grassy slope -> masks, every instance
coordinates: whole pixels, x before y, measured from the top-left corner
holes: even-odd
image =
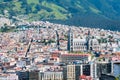
[[[55,19],[66,19],[67,18],[66,15],[61,13],[60,11],[66,12],[67,11],[63,8],[57,5],[52,3],[48,3],[45,1],[43,1],[42,4],[43,6],[48,8],[52,9],[52,12],[48,13],[48,15],[51,14],[49,15],[54,15],[55,17]]]
[[[63,2],[64,1],[60,1],[59,0],[60,4],[58,2],[57,4],[55,0],[51,0],[49,3],[49,0],[48,1],[46,0],[41,0],[41,3],[39,3],[39,0],[27,0],[27,5],[31,5],[30,7],[32,8],[32,12],[28,13],[29,16],[33,16],[38,15],[36,16],[40,15],[39,18],[39,19],[46,18],[44,19],[49,19],[50,17],[50,20],[52,15],[53,17],[51,18],[56,19],[62,19],[60,20],[68,19],[68,16],[71,16],[69,15],[75,11],[73,10],[78,10],[79,12],[79,10],[83,12],[87,11],[84,6],[87,6],[85,5],[81,5],[81,1],[78,1],[76,0],[76,3],[72,3],[75,1],[70,0],[66,0]],[[11,8],[14,12],[14,13],[18,12],[22,13],[25,13],[26,7],[27,6],[23,7],[22,8],[23,4],[22,6],[22,1],[13,2],[9,3],[9,0],[6,4],[10,5],[14,5],[14,7],[5,6],[4,9],[9,10],[7,11],[11,11]],[[38,4],[41,6],[48,8],[52,10],[52,12],[47,11],[46,9],[42,9],[35,14],[33,12],[37,9],[34,7]],[[100,12],[99,10],[98,10],[94,7],[89,6],[89,11],[90,9],[93,13],[97,13],[96,14]]]
[[[23,1],[26,1],[24,0],[22,0],[11,2],[8,0],[8,2],[2,3],[4,1],[0,1],[0,13],[3,14],[4,12],[4,10],[8,10],[8,12],[9,14],[14,16],[24,14],[29,16],[29,21],[36,20],[49,20],[55,22],[66,24],[77,25],[86,26],[99,27],[103,28],[107,28],[107,26],[114,27],[118,29],[117,25],[118,26],[120,26],[119,21],[120,23],[120,14],[119,16],[120,10],[120,1],[118,0],[114,1],[110,0],[111,1],[105,0],[73,0],[63,0],[65,1],[59,0],[25,0],[27,1],[27,4],[23,5]],[[40,9],[39,10],[35,7],[38,5]],[[28,11],[26,10],[28,7]]]
[[[32,3],[37,4],[39,3],[39,0],[27,0],[27,3],[30,4]]]

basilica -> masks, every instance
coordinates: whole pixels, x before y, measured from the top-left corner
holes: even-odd
[[[81,52],[86,51],[93,51],[100,50],[100,45],[98,40],[94,38],[91,37],[90,32],[91,31],[88,31],[88,35],[84,38],[80,39],[82,38],[74,38],[74,34],[72,30],[73,29],[69,29],[68,34],[68,39],[67,50],[71,52],[74,51],[83,51]]]

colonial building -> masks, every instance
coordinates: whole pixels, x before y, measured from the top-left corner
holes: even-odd
[[[74,35],[72,30],[70,29],[69,28],[68,35],[68,46],[67,47],[68,51],[91,51],[100,50],[100,48],[98,40],[93,37],[91,37],[90,32],[89,30],[88,32],[88,36],[82,39],[80,38],[74,38]]]
[[[72,63],[76,61],[81,61],[82,63],[86,63],[90,61],[91,59],[91,55],[89,54],[62,54],[60,57],[60,62],[67,63]]]

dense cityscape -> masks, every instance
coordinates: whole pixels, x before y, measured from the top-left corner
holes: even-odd
[[[120,80],[120,32],[116,31],[107,30],[96,28],[90,28],[79,26],[80,27],[64,25],[47,22],[40,21],[28,22],[19,22],[11,24],[8,19],[2,18],[1,19],[1,20],[5,19],[4,22],[1,22],[0,25],[3,26],[9,25],[9,27],[13,26],[15,27],[14,31],[2,32],[0,34],[0,80]],[[6,25],[2,25],[5,21]]]

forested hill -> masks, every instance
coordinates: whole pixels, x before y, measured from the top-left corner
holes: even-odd
[[[0,0],[0,14],[2,14],[9,17],[10,18],[12,18],[12,16],[18,16],[25,15],[29,21],[36,20],[47,20],[52,22],[65,24],[81,26],[96,27],[108,29],[115,30],[119,30],[120,32],[120,0]]]

